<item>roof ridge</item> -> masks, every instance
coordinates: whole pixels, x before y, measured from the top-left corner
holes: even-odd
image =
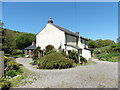
[[[75,33],[67,29],[57,25],[53,24],[50,25],[52,25],[59,29],[59,30],[63,31],[67,33],[78,37],[78,36],[80,36]]]

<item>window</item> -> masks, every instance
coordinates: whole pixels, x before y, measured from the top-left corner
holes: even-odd
[[[68,54],[72,53],[71,52],[71,50],[68,50]]]
[[[66,37],[66,41],[67,45],[71,45],[76,46],[77,44],[77,37],[67,34]]]
[[[88,45],[88,41],[87,42],[86,40],[85,45]]]
[[[83,49],[79,50],[79,54],[82,54],[82,50]]]
[[[83,45],[83,40],[81,38],[81,42]]]

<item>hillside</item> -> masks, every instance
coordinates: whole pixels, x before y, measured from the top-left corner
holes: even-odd
[[[24,32],[14,31],[9,29],[3,28],[2,31],[2,37],[3,35],[2,43],[3,45],[2,46],[4,51],[7,52],[9,47],[9,49],[13,48],[11,49],[16,49],[17,48],[15,40],[16,40],[16,38],[22,34],[27,34]]]
[[[99,60],[106,61],[114,62],[118,61],[118,57],[120,57],[119,54],[120,56],[119,52],[120,50],[120,46],[119,48],[118,43],[114,43],[116,44],[109,45],[101,48],[98,48],[94,50],[94,54]],[[119,44],[120,44],[120,43],[119,42]]]

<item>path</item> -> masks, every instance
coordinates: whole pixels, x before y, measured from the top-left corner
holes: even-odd
[[[24,85],[26,86],[19,86],[22,88],[117,88],[118,86],[118,65],[116,61],[115,63],[109,62],[101,62],[96,59],[94,59],[92,60],[97,62],[97,64],[81,66],[74,67],[74,68],[58,70],[40,70],[33,68],[29,63],[33,60],[29,58],[18,58],[17,57],[16,62],[23,64],[23,66],[32,72],[33,72],[41,76],[36,80],[32,82],[34,83],[29,84]]]

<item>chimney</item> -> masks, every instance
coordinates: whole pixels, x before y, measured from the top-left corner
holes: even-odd
[[[53,23],[52,18],[50,18],[48,22],[49,23]]]
[[[35,45],[35,42],[32,42],[32,46]]]
[[[77,35],[79,35],[79,32],[76,32]]]

